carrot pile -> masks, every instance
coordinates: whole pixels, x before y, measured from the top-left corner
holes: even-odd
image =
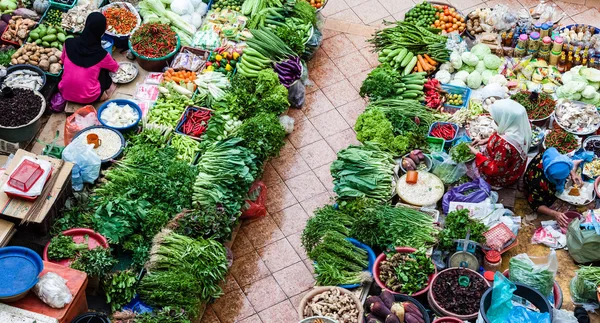
[[[197,77],[196,73],[189,71],[184,70],[176,71],[174,69],[170,68],[164,73],[163,78],[164,76],[164,82],[168,82],[173,81],[178,84],[179,84],[183,81],[186,85],[190,82],[193,82]]]
[[[424,55],[417,55],[418,60],[416,65],[413,70],[413,72],[425,72],[430,73],[434,72],[438,63],[426,54],[422,54]]]

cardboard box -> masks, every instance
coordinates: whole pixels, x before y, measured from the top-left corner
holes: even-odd
[[[4,184],[8,179],[10,174],[18,164],[24,156],[28,156],[49,161],[53,167],[53,173],[52,177],[58,176],[52,188],[46,197],[40,196],[33,202],[22,199],[8,197],[4,192],[0,192],[0,217],[15,224],[20,225],[22,221],[27,215],[30,209],[37,203],[43,203],[40,211],[29,218],[29,223],[25,223],[25,229],[40,233],[45,234],[49,231],[53,221],[58,215],[71,191],[71,173],[73,164],[69,162],[64,162],[60,167],[61,161],[47,156],[36,155],[21,149],[19,149],[5,170],[4,174],[0,174],[0,186]]]

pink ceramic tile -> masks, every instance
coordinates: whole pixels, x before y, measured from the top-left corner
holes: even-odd
[[[344,21],[332,18],[327,18],[329,19],[326,19],[324,24],[323,27],[324,29],[333,30],[331,31],[345,32],[347,31],[349,27],[349,23]]]
[[[308,61],[307,66],[309,69],[309,71],[314,68],[322,65],[331,63],[331,62],[329,58],[323,49],[324,48],[319,48],[315,53],[311,60]]]
[[[269,162],[265,164],[265,165],[262,177],[261,179],[266,186],[268,187],[282,182],[281,178],[275,169],[271,164],[270,162]]]
[[[572,16],[572,18],[576,23],[581,24],[587,24],[590,22],[600,21],[600,13],[598,9],[592,8],[594,9],[589,9],[581,13],[574,16]]]
[[[289,298],[289,299],[292,304],[292,306],[297,310],[295,311],[299,311],[299,307],[301,302],[303,298],[310,290],[308,290],[299,294]]]
[[[346,2],[351,8],[363,3],[367,1],[368,0],[346,0]]]
[[[261,320],[265,323],[288,323],[297,322],[299,317],[296,311],[288,299],[282,302],[259,313]]]
[[[329,17],[336,13],[344,10],[349,9],[349,7],[346,3],[345,0],[333,0],[328,2],[326,6],[322,9],[321,14],[326,17]]]
[[[534,0],[519,0],[520,3],[526,8],[531,8],[536,6],[541,2]]]
[[[321,46],[327,54],[330,59],[335,59],[346,55],[354,52],[357,50],[352,43],[346,36],[345,34],[340,34],[335,36],[324,41]],[[329,84],[319,85],[321,88]]]
[[[256,252],[253,252],[235,260],[234,261],[232,266],[230,269],[231,274],[233,275],[238,285],[244,286],[261,279],[271,274],[266,266],[263,261]]]
[[[318,208],[320,208],[326,205],[334,203],[333,202],[333,196],[328,192],[324,192],[313,197],[300,203],[309,216],[313,216],[314,211]]]
[[[303,106],[304,114],[309,118],[314,117],[331,110],[335,108],[333,105],[321,90],[318,90],[310,94],[306,94],[304,108]]]
[[[220,322],[237,322],[256,313],[255,312],[251,304],[241,290],[238,290],[224,295],[217,299],[210,307],[214,311]]]
[[[307,83],[305,84],[306,94],[309,94],[318,90],[319,89],[317,84],[309,78]]]
[[[313,170],[315,174],[327,190],[332,192],[334,187],[333,182],[333,177],[331,176],[330,169],[330,164],[326,164],[322,166]]]
[[[325,40],[341,33],[340,31],[333,30],[324,28],[321,30],[322,34],[323,40]]]
[[[589,8],[585,6],[586,5],[567,2],[560,1],[556,0],[557,1],[552,1],[561,8],[567,15],[572,17],[587,10]]]
[[[356,138],[356,134],[351,128],[345,130],[334,135],[330,136],[325,139],[330,146],[336,153],[343,149],[347,148],[350,145],[360,145],[360,142]]]
[[[288,239],[282,239],[257,250],[259,255],[271,272],[275,272],[280,270],[296,262],[300,261],[300,259],[293,248],[287,240]]]
[[[376,0],[369,0],[359,5],[352,8],[354,11],[365,24],[369,24],[374,22],[385,17],[390,16],[390,13]]]
[[[413,3],[409,1],[386,0],[378,0],[389,13],[394,13],[398,12],[402,10],[410,9],[413,5]]]
[[[366,36],[353,34],[347,33],[346,35],[348,38],[357,49],[367,48],[368,47],[372,45],[367,41],[370,37],[369,35]]]
[[[330,16],[330,18],[346,22],[350,24],[362,24],[362,22],[360,18],[356,15],[352,9],[349,8],[342,11],[336,13]]]
[[[296,233],[291,235],[287,237],[286,238],[290,244],[302,260],[303,260],[309,257],[308,256],[305,250],[302,246],[301,240],[302,232],[298,232]]]
[[[299,152],[294,152],[294,153],[282,155],[279,157],[271,159],[271,162],[274,168],[282,179],[284,180],[292,178],[305,172],[310,170],[310,168],[304,160]]]
[[[335,59],[334,62],[338,68],[344,75],[344,76],[348,77],[357,73],[357,72],[361,72],[365,70],[370,69],[370,65],[362,55],[358,51],[351,54],[346,55],[342,57]]]
[[[374,52],[372,52],[370,48],[367,47],[360,50],[360,52],[365,58],[369,63],[372,68],[376,67],[378,66],[380,62],[378,60],[378,54]]]
[[[284,145],[281,149],[279,153],[280,153],[280,156],[296,152],[296,149],[292,143],[289,139],[289,137],[286,137],[284,140],[285,144]]]
[[[300,149],[300,153],[311,169],[314,169],[321,166],[331,162],[336,159],[336,154],[323,139]]]
[[[350,76],[347,79],[358,92],[360,93],[360,89],[362,85],[362,84],[367,77],[369,73],[374,69],[370,68],[363,71]]]
[[[241,323],[262,323],[262,321],[258,315],[259,314],[255,314],[241,321],[238,322]]]
[[[411,9],[405,9],[393,14],[392,15],[395,21],[400,21],[405,19],[405,14]]]
[[[233,253],[234,257],[234,261],[239,258],[248,254],[254,252],[254,248],[251,243],[248,239],[242,229],[237,234],[231,249]]]
[[[379,19],[373,22],[369,23],[369,27],[370,26],[374,27],[379,30],[380,29],[386,28],[386,27],[389,23],[394,21],[396,19],[391,15],[388,16],[380,19]]]
[[[207,306],[200,322],[201,323],[218,323],[220,322],[215,313],[210,306]]]
[[[289,108],[286,114],[294,119],[295,122],[301,122],[307,119],[305,115],[304,114],[303,110],[305,107],[305,106],[301,108]]]
[[[337,108],[337,110],[342,116],[349,125],[353,128],[359,115],[364,112],[366,107],[366,103],[364,99],[360,98],[355,100]]]
[[[273,219],[280,229],[285,236],[288,236],[302,231],[306,225],[306,221],[308,220],[308,216],[300,204],[296,204],[281,211],[272,214]]]
[[[229,272],[225,279],[220,285],[222,289],[224,294],[240,289],[240,287],[235,280],[235,279],[231,273],[232,272]]]
[[[303,261],[305,265],[311,274],[314,274],[314,264],[312,260],[310,259],[305,259]]]
[[[498,4],[503,4],[512,9],[519,10],[517,9],[523,8],[522,4],[517,0],[492,0],[490,1],[486,1],[486,5],[489,7],[493,7]]]
[[[344,79],[321,89],[323,92],[334,106],[337,107],[341,106],[356,99],[360,98],[358,91],[356,90],[348,80]]]
[[[255,248],[259,248],[276,241],[281,239],[285,236],[283,234],[273,220],[270,215],[267,215],[242,227],[242,229],[246,235],[246,236]],[[241,286],[245,285],[243,283],[239,282]]]
[[[307,121],[302,122],[296,122],[294,126],[294,131],[287,137],[293,146],[297,149],[322,139],[322,138],[319,134],[314,127],[311,122]],[[280,154],[283,155],[283,153]]]
[[[336,109],[327,112],[310,119],[310,121],[316,129],[324,138],[340,132],[344,130],[349,128],[348,124]]]
[[[267,276],[267,277],[243,287],[243,291],[246,296],[256,311],[260,311],[268,308],[286,299],[286,295],[272,276]]]
[[[348,29],[346,33],[348,35],[352,34],[353,35],[362,36],[371,38],[375,34],[378,29],[377,27],[368,25],[363,25],[362,23],[360,24],[350,24]]]
[[[312,275],[308,270],[303,262],[300,261],[273,274],[273,276],[288,297],[292,297],[313,287],[315,281]]]
[[[310,79],[314,81],[320,89],[321,88],[333,84],[345,78],[343,75],[335,65],[336,64],[324,64],[309,70],[309,75]],[[340,36],[339,35],[333,38]]]
[[[301,202],[311,198],[321,193],[326,192],[325,188],[320,182],[314,173],[311,171],[298,176],[291,179],[285,182],[287,186],[296,198],[297,200]]]
[[[456,7],[459,11],[461,11],[470,7],[475,6],[481,6],[483,5],[483,1],[479,0],[452,0],[452,5]],[[468,14],[467,12],[463,12],[464,14]]]

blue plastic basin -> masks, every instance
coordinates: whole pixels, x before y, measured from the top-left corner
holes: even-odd
[[[121,132],[127,132],[136,129],[142,117],[142,110],[137,104],[130,100],[122,99],[113,99],[115,100],[110,100],[101,105],[98,109],[97,114],[97,119],[103,126],[117,130]],[[131,106],[135,110],[137,111],[138,115],[137,121],[130,125],[125,127],[117,127],[111,126],[105,123],[101,118],[103,111],[107,108],[110,103],[115,103],[120,106],[127,105]]]

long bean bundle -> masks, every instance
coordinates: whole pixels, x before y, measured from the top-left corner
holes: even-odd
[[[333,162],[330,168],[333,179],[334,187],[334,191],[340,199],[346,199],[360,197],[366,197],[378,200],[386,200],[390,198],[392,193],[392,184],[393,168],[395,164],[391,154],[383,151],[379,149],[378,145],[371,143],[367,143],[362,146],[351,146],[337,153],[337,160]]]
[[[251,30],[253,37],[246,40],[248,46],[256,50],[261,54],[269,58],[274,61],[280,61],[297,55],[296,53],[276,35],[269,29],[263,27]]]
[[[450,51],[446,47],[447,37],[439,35],[440,30],[419,26],[413,24],[399,21],[393,27],[382,29],[376,32],[373,38],[369,40],[375,47],[379,51],[385,48],[391,48],[401,46],[407,49],[414,54],[427,54],[436,61],[444,62],[449,60]]]
[[[589,265],[591,266],[581,266],[577,273],[575,278],[571,286],[571,293],[575,298],[576,301],[580,302],[584,302],[590,300],[596,300],[596,289],[600,284],[600,267],[596,267]]]
[[[383,99],[368,104],[367,109],[374,108],[378,108],[385,113],[388,118],[395,124],[394,120],[414,120],[421,124],[431,125],[433,122],[446,119],[447,117],[440,114],[434,113],[434,111],[423,106],[419,101],[413,100]]]

